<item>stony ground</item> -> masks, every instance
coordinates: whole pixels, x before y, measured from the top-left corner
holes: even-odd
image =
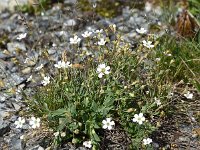
[[[161,30],[156,32],[158,36],[162,35],[165,31],[166,28],[159,18],[162,18],[158,14],[150,13],[136,9],[124,8],[122,14],[112,19],[108,19],[102,18],[92,13],[80,13],[78,10],[75,14],[73,4],[70,4],[69,7],[65,7],[61,10],[59,6],[56,6],[41,15],[35,16],[31,16],[27,14],[15,13],[10,13],[9,11],[5,11],[0,14],[0,149],[7,150],[33,150],[47,148],[48,139],[44,139],[45,136],[49,136],[48,133],[41,129],[43,134],[39,134],[29,129],[25,130],[16,129],[13,123],[19,114],[24,112],[27,108],[22,97],[22,93],[25,92],[30,95],[33,88],[40,85],[41,78],[38,72],[40,71],[39,66],[44,65],[44,68],[51,70],[52,64],[49,63],[45,54],[47,53],[52,61],[58,61],[64,51],[69,49],[69,37],[76,33],[79,35],[86,30],[91,30],[100,29],[108,26],[113,23],[117,25],[117,30],[122,33],[124,39],[132,44],[133,50],[137,45],[137,41],[142,38],[136,32],[136,28],[140,27],[149,28],[153,25],[159,26]],[[172,106],[178,106],[176,115],[171,116],[171,118],[166,118],[158,131],[153,134],[152,137],[155,141],[154,148],[157,149],[162,146],[172,150],[171,146],[175,149],[186,149],[195,150],[200,149],[200,144],[197,137],[199,133],[199,123],[193,118],[193,114],[200,111],[199,95],[196,92],[194,101],[190,102],[179,96],[177,91]],[[126,142],[116,137],[120,135],[126,136],[126,134],[119,130],[107,133],[103,143],[107,141],[111,136],[114,144],[112,144],[106,149],[127,149],[126,145],[129,141],[127,138]],[[27,38],[20,41],[16,39],[19,34],[24,32],[28,33]],[[20,136],[25,133],[33,137],[25,140],[20,139]],[[35,82],[27,82],[27,80],[32,75]],[[76,149],[72,146],[68,145],[63,149]]]

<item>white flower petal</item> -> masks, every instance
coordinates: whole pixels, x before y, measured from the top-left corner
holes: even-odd
[[[112,126],[110,124],[108,127],[108,130],[111,130],[112,128]]]
[[[111,121],[111,118],[106,118],[106,121],[109,122]]]
[[[115,122],[113,121],[110,122],[111,125],[115,125]]]
[[[99,73],[98,77],[101,78],[103,77],[101,76],[105,75],[103,73]]]
[[[108,127],[105,123],[102,128],[104,129],[108,129],[106,128]]]
[[[106,71],[103,73],[108,74],[110,73],[110,71]]]

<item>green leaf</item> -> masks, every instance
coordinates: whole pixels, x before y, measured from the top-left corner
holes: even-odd
[[[101,141],[99,137],[96,133],[94,129],[92,129],[92,136],[95,141],[100,142]]]
[[[98,111],[98,106],[96,102],[94,101],[93,100],[91,107],[91,109],[96,111],[97,109]]]
[[[106,98],[103,104],[106,108],[107,107],[112,106],[114,102],[114,99],[110,96],[106,97]]]
[[[66,112],[68,111],[64,108],[60,109],[58,109],[54,111],[51,112],[52,116],[52,117],[59,116],[64,116],[65,113],[69,113],[70,112]]]

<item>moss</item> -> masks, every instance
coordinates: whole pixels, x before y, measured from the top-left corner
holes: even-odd
[[[97,6],[96,6],[95,10],[98,15],[109,18],[114,17],[122,13],[122,8],[126,7],[127,6],[139,8],[143,8],[144,4],[142,1],[134,1],[134,2],[130,0],[124,0],[126,1],[118,0],[101,0],[97,2]],[[80,0],[78,4],[82,11],[92,11],[95,9],[92,6],[92,4],[87,0]]]
[[[10,41],[7,35],[3,34],[5,35],[1,35],[0,38],[0,48],[6,48],[7,43]]]
[[[138,0],[133,1],[131,0],[99,0],[95,9],[92,7],[92,3],[89,2],[89,0],[79,0],[77,4],[81,11],[86,12],[91,11],[95,11],[98,15],[109,18],[114,17],[122,13],[122,9],[126,7],[126,6],[130,6],[130,8],[143,8],[144,6],[144,2],[140,0],[136,1]],[[38,5],[27,4],[17,8],[19,10],[25,13],[26,12],[30,14],[38,14],[47,9],[51,8],[54,3],[63,3],[63,0],[39,0],[39,1]]]
[[[50,8],[51,8],[51,6],[55,3],[60,3],[64,1],[62,0],[39,0],[37,5],[34,5],[29,3],[29,4],[17,7],[17,10],[19,10],[23,12],[24,13],[26,12],[30,14],[39,14],[44,11]]]

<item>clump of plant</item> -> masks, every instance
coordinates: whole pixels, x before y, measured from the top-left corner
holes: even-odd
[[[200,6],[200,2],[197,0],[191,0],[187,1],[189,2],[189,9],[192,14],[196,17],[199,22],[200,20],[200,8],[199,10]]]
[[[48,126],[53,129],[55,138],[54,144],[59,145],[66,142],[70,142],[76,145],[82,144],[86,147],[95,149],[99,148],[105,130],[114,130],[116,125],[119,125],[123,130],[127,132],[132,141],[130,148],[145,148],[150,149],[152,141],[150,137],[151,132],[155,130],[156,124],[151,121],[154,116],[162,116],[162,107],[168,100],[171,89],[171,82],[162,76],[165,70],[160,74],[157,56],[157,51],[154,50],[159,41],[150,36],[140,44],[137,50],[132,51],[129,44],[122,40],[121,36],[116,33],[116,25],[111,25],[109,29],[92,31],[85,31],[82,35],[82,40],[79,36],[75,35],[69,39],[74,55],[73,59],[63,56],[59,62],[54,62],[55,75],[49,74],[45,71],[40,74],[43,76],[42,85],[44,86],[38,88],[34,98],[27,102],[30,109],[36,116],[41,117],[44,123]],[[81,40],[86,44],[87,50],[82,49],[77,46]],[[111,33],[115,35],[115,39],[111,40],[107,37]],[[77,60],[82,60],[81,63],[77,63]]]
[[[45,11],[46,10],[51,8],[54,3],[61,3],[64,1],[62,0],[40,0],[34,1],[35,0],[29,2],[29,3],[22,6],[18,6],[17,9],[24,13],[27,12],[30,14],[37,14]]]
[[[133,1],[135,2],[128,0],[124,1],[118,0],[101,0],[94,2],[93,3],[88,0],[79,0],[77,4],[80,9],[85,12],[86,11],[94,11],[99,15],[104,17],[111,18],[118,15],[122,13],[122,9],[127,6],[130,7],[138,8],[142,8],[144,5],[144,1]]]

